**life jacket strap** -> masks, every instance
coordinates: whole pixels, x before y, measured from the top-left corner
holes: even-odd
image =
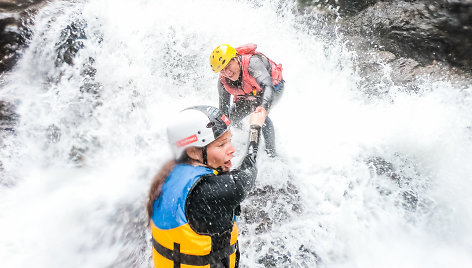
[[[174,250],[171,250],[165,247],[160,244],[153,238],[152,243],[155,250],[162,256],[174,262],[174,267],[180,267],[180,264],[199,266],[202,266],[219,262],[221,260],[236,252],[237,246],[237,242],[222,249],[217,251],[213,251],[206,255],[201,256],[185,254],[180,252],[180,244],[174,242]]]

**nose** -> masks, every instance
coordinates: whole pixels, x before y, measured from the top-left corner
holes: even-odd
[[[233,144],[231,143],[233,142],[230,142],[227,153],[229,154],[227,155],[231,155],[235,152],[235,148]]]
[[[229,67],[228,69],[229,63],[226,67],[221,70],[222,75],[225,77],[229,77],[228,73],[227,73],[229,69]]]

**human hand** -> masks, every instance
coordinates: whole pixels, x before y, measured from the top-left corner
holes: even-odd
[[[264,123],[267,116],[267,112],[262,106],[258,106],[255,110],[250,116],[250,120],[249,121],[250,125],[257,125],[262,127],[262,126]]]

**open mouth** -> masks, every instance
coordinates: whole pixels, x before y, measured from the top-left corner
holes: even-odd
[[[228,168],[229,168],[233,165],[232,164],[231,160],[227,160],[229,161],[224,162],[224,166]]]

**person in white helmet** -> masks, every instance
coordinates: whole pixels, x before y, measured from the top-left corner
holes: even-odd
[[[166,163],[154,178],[150,188],[147,209],[152,235],[153,254],[154,267],[197,267],[204,267],[218,268],[223,267],[234,268],[239,266],[239,251],[237,242],[238,232],[236,217],[239,213],[239,206],[255,183],[257,175],[256,160],[262,128],[267,115],[264,109],[258,109],[250,115],[250,128],[248,148],[239,168],[231,170],[233,156],[235,149],[231,141],[230,120],[214,106],[195,106],[182,111],[168,127],[167,132],[170,145],[174,154],[174,159]]]

